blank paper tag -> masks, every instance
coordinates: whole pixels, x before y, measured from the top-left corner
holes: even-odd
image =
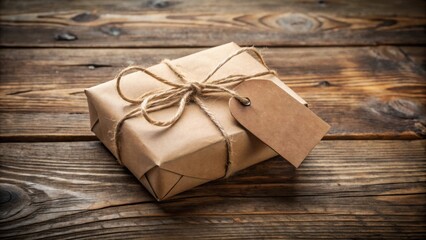
[[[265,80],[250,80],[240,84],[234,89],[239,95],[250,98],[251,106],[244,106],[239,101],[234,98],[230,99],[229,105],[231,113],[240,124],[296,167],[298,167],[309,153],[320,141],[330,128],[330,126],[304,105],[300,103],[273,82]]]

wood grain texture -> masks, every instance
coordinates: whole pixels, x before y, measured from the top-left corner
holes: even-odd
[[[281,78],[310,104],[311,109],[330,124],[332,128],[327,136],[328,139],[409,139],[424,138],[426,131],[426,85],[424,69],[411,60],[397,47],[347,47],[345,48],[272,48],[262,50],[270,67],[277,70]],[[86,99],[82,90],[112,78],[121,68],[130,64],[149,66],[157,63],[164,58],[175,58],[199,51],[201,49],[3,49],[0,53],[0,73],[1,77],[0,94],[0,136],[3,141],[60,140],[87,140],[96,138],[90,133]],[[422,51],[422,47],[414,49]]]
[[[408,2],[399,0],[385,1],[358,1],[328,0],[288,1],[284,2],[278,0],[256,1],[245,0],[241,1],[175,1],[161,0],[116,2],[112,1],[98,1],[92,2],[77,1],[72,3],[60,1],[1,1],[0,22],[0,46],[49,47],[175,47],[213,46],[232,41],[242,45],[275,46],[307,46],[401,44],[424,44],[426,37],[425,27],[426,21],[425,2],[418,0]]]
[[[297,171],[282,159],[276,158],[247,169],[228,179],[216,181],[196,188],[165,202],[157,203],[129,172],[118,165],[113,158],[99,142],[15,143],[0,143],[0,190],[1,196],[0,213],[0,235],[2,239],[20,238],[25,239],[69,239],[95,237],[106,239],[127,238],[163,238],[179,239],[187,237],[214,239],[226,237],[246,238],[336,238],[349,239],[384,238],[389,239],[424,238],[426,233],[425,215],[426,211],[426,140],[411,141],[323,141],[314,150]]]
[[[289,11],[293,10],[302,11],[322,11],[326,13],[335,12],[341,12],[348,16],[363,15],[361,16],[376,15],[391,16],[397,13],[402,16],[406,16],[421,17],[425,15],[424,11],[421,7],[426,5],[423,0],[411,0],[409,5],[406,1],[389,0],[387,1],[380,0],[376,1],[360,0],[356,1],[332,0],[317,1],[313,0],[306,0],[302,2],[297,0],[286,0],[285,2],[278,0],[264,0],[260,1],[242,0],[238,2],[223,0],[217,0],[213,1],[207,0],[168,1],[160,0],[129,0],[123,1],[118,4],[113,0],[74,1],[54,0],[25,0],[21,1],[5,0],[0,0],[1,7],[0,15],[4,15],[30,13],[42,12],[47,9],[56,12],[63,12],[77,9],[91,11],[99,13],[108,13],[112,11],[121,13],[144,12],[233,12],[239,11],[244,12],[269,11]],[[80,22],[91,18],[86,16],[78,19]]]
[[[426,48],[407,47],[401,47],[401,49],[410,61],[412,61],[417,65],[424,71],[426,71]]]

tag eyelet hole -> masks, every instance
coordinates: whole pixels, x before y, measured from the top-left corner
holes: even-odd
[[[244,106],[250,106],[251,104],[251,100],[247,97],[245,97],[245,101],[241,101],[241,104]]]

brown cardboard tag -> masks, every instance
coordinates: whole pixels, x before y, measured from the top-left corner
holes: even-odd
[[[250,106],[245,106],[234,98],[230,99],[229,105],[231,113],[240,124],[296,167],[298,167],[309,153],[319,142],[331,127],[308,108],[296,100],[274,83],[266,80],[250,80],[239,84],[234,90],[239,94],[250,99]]]

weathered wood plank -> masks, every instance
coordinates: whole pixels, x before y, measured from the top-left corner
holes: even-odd
[[[116,4],[115,0],[72,1],[56,0],[24,0],[20,1],[6,0],[0,0],[0,15],[5,15],[42,12],[47,9],[56,12],[61,12],[75,10],[85,10],[100,13],[109,13],[112,11],[121,13],[148,12],[166,12],[170,11],[177,12],[234,12],[238,11],[245,12],[274,11],[322,11],[326,13],[337,12],[345,12],[349,16],[361,15],[366,16],[372,15],[393,16],[397,15],[406,16],[421,17],[425,15],[424,11],[421,7],[426,5],[423,0],[411,0],[409,5],[406,1],[388,0],[379,0],[375,1],[361,0],[356,1],[330,0],[319,1],[315,0],[306,0],[302,2],[295,0],[286,0],[284,5],[282,0],[264,0],[260,1],[246,0],[242,0],[238,2],[223,0],[190,0],[184,1],[164,0],[128,0],[124,1],[120,4]],[[81,16],[77,19],[82,21],[90,19],[89,16]]]
[[[412,62],[397,47],[346,47],[344,48],[273,48],[262,50],[269,65],[276,70],[284,81],[310,103],[311,109],[331,124],[332,128],[327,136],[328,139],[412,139],[425,137],[426,101],[426,84],[424,70]],[[110,79],[123,67],[130,64],[152,65],[165,58],[174,58],[195,52],[201,49],[39,49],[2,49],[0,53],[0,73],[1,77],[0,94],[0,136],[2,140],[24,141],[39,140],[47,141],[58,140],[86,140],[95,138],[89,131],[86,99],[83,93],[83,89]]]
[[[323,141],[313,151],[298,170],[294,170],[289,164],[278,158],[257,165],[241,172],[227,180],[221,180],[198,187],[165,202],[157,203],[129,172],[118,165],[113,158],[99,142],[37,143],[0,143],[0,236],[4,239],[14,238],[33,239],[58,238],[65,239],[91,237],[95,236],[108,239],[121,238],[179,238],[188,237],[213,239],[226,237],[271,238],[352,238],[420,239],[426,237],[426,157],[426,140],[411,141]]]
[[[249,0],[245,1],[161,1],[128,1],[118,6],[115,2],[101,1],[86,3],[81,1],[65,4],[59,1],[2,1],[0,10],[0,46],[87,47],[147,47],[160,46],[164,47],[179,46],[211,46],[233,41],[243,45],[281,46],[318,45],[366,45],[389,44],[423,44],[426,39],[425,27],[426,21],[425,2],[418,0],[408,2],[400,1],[354,1],[330,0],[289,1],[283,2],[278,0],[258,1]]]

